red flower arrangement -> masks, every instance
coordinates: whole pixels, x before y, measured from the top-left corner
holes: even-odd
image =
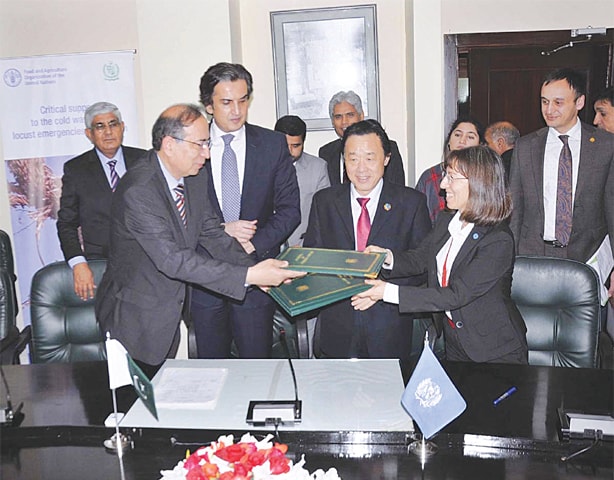
[[[249,434],[244,434],[239,443],[235,443],[232,435],[222,436],[208,447],[201,447],[191,455],[187,451],[186,460],[182,461],[171,471],[162,471],[162,480],[299,480],[305,479],[332,480],[340,480],[334,468],[326,472],[319,470],[312,475],[303,468],[305,461],[303,457],[296,465],[286,457],[288,445],[270,442],[272,435],[268,435],[264,440],[259,441]]]

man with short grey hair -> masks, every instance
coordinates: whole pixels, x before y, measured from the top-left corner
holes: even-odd
[[[510,165],[511,159],[516,142],[520,136],[518,129],[511,123],[507,121],[499,121],[491,124],[485,129],[485,139],[489,147],[501,156],[504,166],[506,174],[509,178]]]
[[[111,202],[112,194],[119,180],[127,170],[134,166],[146,150],[123,146],[124,123],[117,105],[107,102],[97,102],[88,107],[84,114],[85,134],[95,147],[64,164],[63,183],[57,222],[57,229],[61,248],[66,261],[72,269],[75,293],[84,300],[94,297],[95,284],[92,272],[86,260],[97,258],[107,258],[108,254]]]
[[[328,166],[329,178],[332,185],[349,182],[344,167],[344,161],[341,148],[342,138],[346,128],[364,119],[364,113],[360,96],[351,91],[340,91],[333,95],[329,103],[329,113],[333,127],[339,138],[321,147],[317,156],[327,161]],[[384,180],[400,185],[405,185],[405,177],[402,159],[396,142],[391,140],[391,156],[389,164],[385,169]]]

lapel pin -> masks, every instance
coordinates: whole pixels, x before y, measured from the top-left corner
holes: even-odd
[[[385,203],[383,206],[384,210],[386,211],[390,211],[392,207],[390,203]]]
[[[476,240],[479,238],[479,234],[476,232],[475,234],[474,232],[472,237],[475,241]]]
[[[595,138],[594,137],[590,137],[589,140],[589,142],[593,143],[595,142]]]

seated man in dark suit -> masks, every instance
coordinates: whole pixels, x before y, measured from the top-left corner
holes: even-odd
[[[367,245],[382,242],[390,249],[415,248],[431,230],[431,223],[424,195],[410,188],[398,185],[385,179],[384,171],[391,158],[391,143],[381,125],[376,120],[366,120],[351,125],[346,130],[342,141],[346,171],[351,183],[339,184],[320,191],[314,195],[304,246],[362,251]],[[412,315],[399,314],[397,307],[380,302],[371,309],[363,312],[354,311],[349,299],[328,306],[319,312],[317,329],[322,356],[337,358],[395,358],[408,359],[410,354],[413,322]],[[409,285],[421,285],[427,277],[418,276],[402,280]]]
[[[66,261],[73,270],[74,288],[76,294],[84,300],[93,297],[95,288],[93,275],[86,259],[107,258],[108,254],[111,203],[112,194],[121,176],[137,162],[138,158],[145,154],[145,150],[123,146],[124,125],[119,109],[113,104],[106,102],[96,102],[85,111],[84,118],[86,127],[85,134],[95,147],[64,164],[63,184],[57,222],[57,229],[61,247]]]
[[[329,112],[332,124],[339,138],[321,147],[317,155],[328,163],[329,178],[332,185],[349,182],[344,169],[344,165],[342,145],[342,138],[347,127],[364,119],[364,115],[361,98],[352,90],[346,92],[342,91],[335,93],[329,103]],[[385,167],[384,177],[387,181],[401,185],[405,185],[405,177],[402,159],[396,142],[390,140],[391,154],[389,164]]]

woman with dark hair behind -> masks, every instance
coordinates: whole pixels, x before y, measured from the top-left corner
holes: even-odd
[[[445,190],[447,207],[453,212],[441,212],[433,230],[416,250],[394,252],[375,246],[368,246],[365,252],[387,252],[385,267],[389,268],[388,278],[403,277],[428,272],[427,288],[395,285],[381,280],[366,280],[373,288],[352,298],[352,305],[358,310],[368,309],[379,300],[398,304],[401,313],[420,312],[433,312],[433,317],[438,333],[444,332],[447,360],[457,361],[527,364],[528,358],[525,323],[510,296],[513,267],[515,254],[513,237],[506,221],[512,210],[511,198],[506,186],[504,169],[500,157],[486,146],[478,146],[450,152],[446,158],[441,188]]]
[[[484,131],[483,127],[477,120],[467,116],[460,116],[454,121],[449,130],[444,142],[442,160],[450,152],[481,144],[485,144]],[[440,183],[441,175],[443,171],[443,161],[423,171],[416,185],[415,189],[423,193],[427,196],[427,204],[432,223],[434,225],[440,211],[445,210],[445,199],[441,192]]]

